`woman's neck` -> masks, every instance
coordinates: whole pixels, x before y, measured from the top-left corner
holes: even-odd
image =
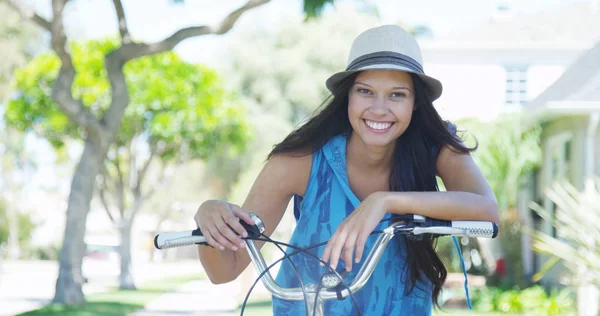
[[[346,157],[347,163],[374,171],[388,171],[391,165],[395,143],[393,143],[387,146],[370,146],[364,143],[362,139],[355,133],[352,133],[348,139],[346,149],[347,153]]]

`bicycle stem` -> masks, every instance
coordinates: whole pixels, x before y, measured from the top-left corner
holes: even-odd
[[[341,290],[342,297],[346,297],[350,295],[348,289],[353,292],[360,290],[368,280],[372,274],[387,245],[394,235],[394,226],[402,222],[397,222],[385,229],[379,236],[372,249],[369,253],[363,265],[352,282],[348,287]],[[275,297],[285,300],[305,300],[304,294],[301,288],[282,288],[275,282],[269,271],[263,274],[261,279],[266,289],[272,293]],[[262,274],[268,268],[262,256],[259,248],[255,241],[251,239],[245,239],[246,248],[257,271]],[[322,300],[337,298],[337,292],[323,287],[319,294],[319,298]]]

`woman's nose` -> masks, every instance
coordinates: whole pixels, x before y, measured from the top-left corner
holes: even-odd
[[[376,97],[373,101],[370,108],[370,111],[375,114],[383,114],[387,113],[388,110],[387,105],[384,99],[380,97]]]

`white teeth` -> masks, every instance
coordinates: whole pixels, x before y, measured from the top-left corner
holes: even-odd
[[[388,128],[393,124],[391,123],[385,123],[375,122],[367,120],[365,120],[366,124],[373,129],[380,130],[384,130]]]

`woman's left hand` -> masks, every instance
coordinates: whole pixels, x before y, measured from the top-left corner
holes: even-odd
[[[387,212],[384,196],[386,192],[375,192],[367,197],[339,226],[327,244],[321,259],[326,262],[331,259],[330,266],[334,269],[336,269],[340,256],[345,263],[345,267],[347,271],[351,271],[353,262],[352,256],[355,252],[354,259],[356,263],[360,262],[366,241],[368,237]]]

